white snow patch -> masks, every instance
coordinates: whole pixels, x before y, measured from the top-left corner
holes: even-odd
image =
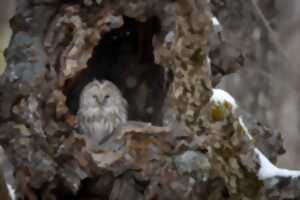
[[[7,184],[7,189],[8,187],[9,194],[12,200],[16,200],[16,196],[14,188],[9,184]]]
[[[211,20],[214,26],[220,26],[220,23],[218,19],[214,16],[211,18]]]
[[[209,56],[208,57],[207,55],[206,60],[209,66],[211,66],[211,60]]]
[[[236,102],[234,98],[227,92],[221,89],[213,89],[213,94],[210,99],[211,102],[223,104],[227,102],[228,103],[231,105],[233,110],[234,110],[238,107]]]
[[[253,140],[253,137],[250,133],[248,129],[245,125],[241,116],[239,118],[239,122],[241,126],[244,130],[246,134],[250,140]]]
[[[258,156],[260,163],[260,168],[258,173],[258,177],[262,180],[274,177],[285,177],[296,178],[300,176],[300,171],[295,170],[291,170],[280,168],[277,167],[270,162],[266,157],[259,149],[255,148],[255,151]]]
[[[221,32],[222,31],[222,27],[218,19],[214,16],[210,18],[212,19],[211,20],[213,25],[213,29],[217,32]]]

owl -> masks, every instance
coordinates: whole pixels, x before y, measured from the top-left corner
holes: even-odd
[[[83,89],[80,95],[79,104],[79,108],[77,116],[78,121],[80,130],[85,136],[87,144],[87,149],[96,149],[100,145],[109,139],[112,135],[114,130],[121,124],[127,122],[127,101],[123,97],[119,89],[111,82],[106,80],[99,82],[98,80],[94,80],[87,84]]]

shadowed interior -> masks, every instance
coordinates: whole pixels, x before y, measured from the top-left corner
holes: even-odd
[[[165,72],[164,68],[154,63],[152,40],[154,35],[160,32],[160,23],[157,17],[153,17],[144,22],[140,22],[128,17],[124,17],[124,24],[121,28],[115,29],[103,35],[101,40],[98,45],[94,48],[93,54],[88,63],[88,67],[78,73],[73,77],[65,82],[64,92],[67,97],[67,105],[71,114],[76,114],[78,108],[80,92],[86,84],[95,79],[102,80],[104,79],[112,81],[122,92],[123,96],[127,99],[129,107],[128,108],[129,120],[135,120],[149,122],[156,124],[161,124],[162,106],[168,87],[166,83]]]

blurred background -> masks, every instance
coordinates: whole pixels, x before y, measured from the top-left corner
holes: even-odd
[[[261,37],[261,29],[253,30],[253,37],[259,38],[255,47],[255,53],[253,58],[240,70],[236,73],[226,76],[218,86],[226,90],[234,96],[239,103],[240,107],[254,116],[260,121],[269,126],[281,130],[283,135],[285,147],[287,151],[279,160],[278,165],[282,167],[286,167],[300,170],[300,67],[300,0],[264,0],[259,2],[269,24],[276,34],[277,44],[274,44],[274,40],[267,37]],[[12,16],[14,12],[15,6],[14,0],[0,0],[0,75],[5,67],[5,60],[2,53],[8,44],[11,34],[9,27],[8,21]]]
[[[0,74],[3,73],[6,63],[4,58],[3,56],[3,52],[7,45],[8,45],[11,34],[11,31],[9,27],[9,23],[8,20],[13,16],[15,8],[15,1],[13,0],[0,0]]]
[[[225,89],[234,96],[239,103],[240,107],[255,116],[255,118],[272,128],[279,129],[283,136],[286,153],[279,158],[278,163],[279,166],[300,170],[300,75],[300,0],[288,0],[284,1],[278,0],[264,0],[256,2],[260,2],[260,6],[270,26],[276,35],[272,40],[271,32],[266,36],[258,37],[259,35],[263,35],[261,30],[253,30],[253,37],[259,38],[258,42],[255,46],[255,56],[241,69],[235,73],[224,77],[218,87]]]

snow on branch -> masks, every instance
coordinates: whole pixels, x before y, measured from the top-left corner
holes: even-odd
[[[294,170],[290,170],[276,167],[276,166],[272,164],[269,160],[259,149],[255,148],[255,152],[257,155],[260,163],[260,167],[258,173],[258,177],[262,180],[269,179],[267,178],[279,177],[292,178],[296,178],[300,177],[300,171]]]
[[[221,89],[213,89],[212,92],[213,90],[213,95],[211,96],[210,101],[211,102],[219,104],[230,104],[233,110],[235,110],[238,106],[234,98],[227,92]]]

